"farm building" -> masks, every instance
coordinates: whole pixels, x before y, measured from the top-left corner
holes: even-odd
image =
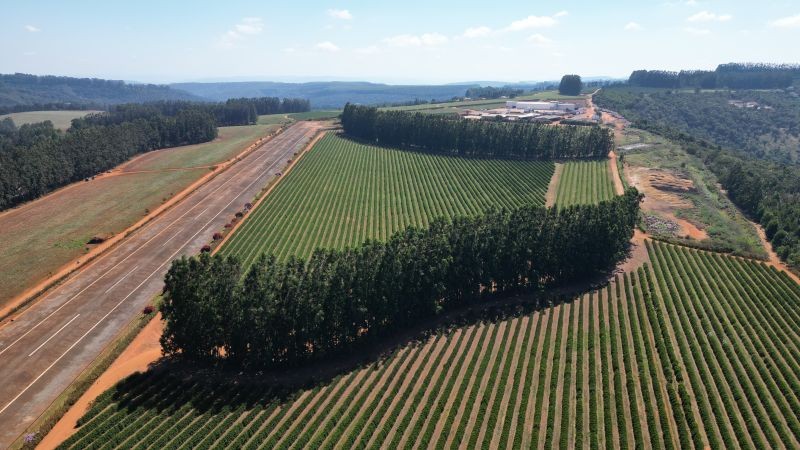
[[[516,109],[526,111],[573,111],[577,109],[577,105],[573,103],[569,103],[556,101],[506,101],[506,108],[511,110]]]

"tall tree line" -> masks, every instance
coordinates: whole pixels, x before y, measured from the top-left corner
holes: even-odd
[[[555,126],[532,123],[504,123],[485,121],[472,121],[450,118],[439,115],[398,111],[380,111],[373,107],[347,104],[340,118],[346,135],[382,145],[404,147],[426,152],[455,154],[464,156],[531,159],[584,158],[606,156],[613,147],[613,137],[609,130],[598,127]]]
[[[714,71],[692,70],[683,70],[679,72],[658,70],[639,70],[633,71],[629,78],[629,85],[639,87],[666,88],[698,88],[709,89],[720,88],[743,89],[760,89],[783,88],[790,86],[794,80],[800,78],[800,66],[796,65],[780,64],[775,65],[767,64],[748,64],[730,63],[719,65]]]
[[[465,96],[471,98],[477,98],[494,99],[503,97],[513,98],[525,92],[521,89],[515,88],[509,86],[499,87],[485,86],[487,87],[471,87],[466,90]]]
[[[236,258],[204,255],[174,261],[165,279],[165,297],[161,309],[166,325],[161,341],[165,353],[203,362],[229,361],[239,365],[262,368],[294,365],[350,349],[442,313],[495,295],[574,282],[614,266],[625,254],[638,214],[641,195],[631,188],[623,196],[598,204],[561,209],[526,206],[511,210],[488,210],[483,216],[433,220],[427,229],[410,227],[394,234],[387,242],[366,241],[360,247],[341,250],[316,250],[308,260],[293,258],[281,263],[272,255],[262,255],[244,275]]]
[[[197,108],[189,108],[168,116],[153,112],[145,113],[141,111],[126,117],[123,113],[105,113],[92,115],[73,121],[73,126],[65,133],[57,132],[50,121],[16,127],[11,119],[7,118],[0,122],[0,210],[34,199],[64,185],[91,176],[120,164],[135,155],[155,149],[200,143],[212,140],[218,135],[214,117]]]

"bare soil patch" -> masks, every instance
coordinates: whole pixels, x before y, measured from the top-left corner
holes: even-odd
[[[703,240],[708,238],[707,232],[689,221],[676,216],[676,210],[689,209],[695,207],[691,201],[680,196],[679,192],[688,192],[694,189],[692,181],[670,171],[630,165],[626,165],[625,173],[629,184],[645,194],[645,198],[641,208],[646,212],[654,213],[662,218],[674,224],[675,235],[682,237],[687,237],[697,240]]]
[[[560,163],[555,163],[555,169],[552,177],[548,186],[547,192],[545,196],[545,202],[546,207],[551,207],[555,204],[558,187],[564,167],[564,164]]]
[[[617,162],[617,154],[612,150],[609,154],[609,165],[616,195],[624,195],[624,186],[621,179]]]

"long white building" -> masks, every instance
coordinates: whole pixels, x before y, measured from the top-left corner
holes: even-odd
[[[577,105],[573,103],[568,103],[556,101],[506,101],[506,109],[513,109],[522,110],[526,112],[533,111],[551,111],[555,110],[564,111],[573,111],[577,109]]]

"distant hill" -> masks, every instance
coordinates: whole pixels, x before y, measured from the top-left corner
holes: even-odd
[[[362,82],[318,82],[296,83],[270,82],[219,82],[215,83],[176,83],[169,86],[210,100],[223,101],[230,98],[271,96],[309,99],[313,109],[342,108],[347,102],[363,104],[379,104],[408,102],[416,99],[427,100],[447,100],[457,96],[463,96],[468,88],[476,85],[391,85]]]
[[[22,105],[65,103],[103,105],[164,100],[204,100],[196,96],[164,85],[142,84],[131,84],[120,81],[89,78],[78,78],[55,76],[38,76],[19,73],[15,74],[0,74],[0,107],[10,107]]]

